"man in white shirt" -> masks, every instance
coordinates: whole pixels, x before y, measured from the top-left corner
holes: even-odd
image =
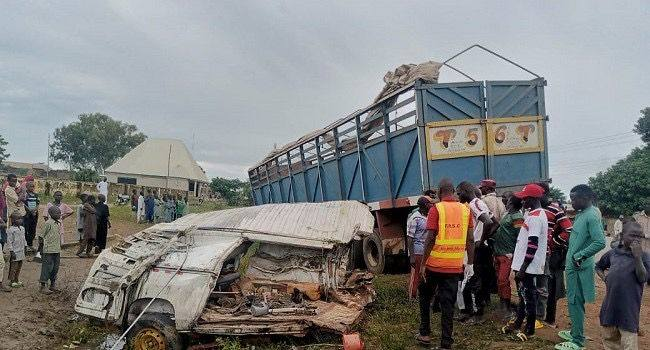
[[[485,203],[498,222],[500,222],[501,218],[505,215],[506,209],[502,199],[496,195],[496,182],[491,179],[485,179],[480,182],[479,187],[482,195],[481,198]]]
[[[541,206],[541,199],[544,195],[544,189],[535,183],[524,186],[523,191],[513,194],[522,200],[524,208],[530,209],[519,232],[513,257],[512,268],[515,273],[515,280],[520,301],[517,310],[516,318],[513,324],[502,327],[502,333],[517,332],[517,337],[524,342],[535,333],[536,308],[538,295],[536,283],[537,277],[544,274],[548,239],[548,221],[544,210]],[[524,332],[519,331],[526,318],[526,326]]]
[[[640,211],[634,214],[633,217],[637,223],[641,225],[644,235],[646,238],[650,239],[650,202],[646,203],[642,211]]]
[[[101,181],[96,185],[97,191],[100,193],[98,194],[103,194],[108,201],[108,185],[107,178],[105,177],[103,177]]]
[[[623,224],[622,219],[623,221],[624,217],[623,215],[620,215],[616,221],[615,221],[613,229],[613,241],[618,241],[620,238],[620,232],[621,234],[623,228]]]
[[[492,283],[496,284],[496,273],[494,269],[492,252],[491,248],[487,246],[486,240],[491,237],[498,226],[498,222],[494,217],[485,203],[478,196],[480,193],[476,186],[466,181],[459,184],[457,190],[460,202],[467,203],[474,223],[475,258],[474,271],[474,275],[466,282],[465,287],[462,292],[465,306],[464,312],[465,316],[460,318],[461,322],[467,321],[472,324],[482,322],[483,311],[486,304],[490,297],[490,288]]]

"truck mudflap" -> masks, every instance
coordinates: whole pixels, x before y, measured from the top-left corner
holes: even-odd
[[[374,275],[364,271],[353,271],[348,274],[344,287],[323,291],[317,284],[307,283],[281,282],[243,279],[232,289],[238,292],[215,292],[215,298],[211,298],[193,329],[197,333],[219,335],[262,335],[285,334],[303,336],[313,329],[318,329],[336,333],[346,333],[361,316],[365,307],[375,299],[375,293],[370,283]]]

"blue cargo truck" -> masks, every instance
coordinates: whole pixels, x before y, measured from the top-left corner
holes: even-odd
[[[406,255],[405,224],[408,215],[425,189],[435,189],[442,178],[451,178],[457,185],[461,180],[476,183],[485,178],[495,179],[501,191],[517,188],[534,181],[548,181],[548,167],[544,94],[545,79],[501,56],[497,56],[536,76],[531,80],[495,81],[476,81],[450,65],[448,60],[443,63],[472,80],[468,82],[442,83],[428,83],[418,80],[396,91],[375,103],[274,151],[262,161],[248,170],[255,204],[355,200],[368,203],[376,219],[374,233],[360,244],[365,263],[371,271],[382,272],[387,259]],[[497,54],[478,45],[473,45],[492,53]]]

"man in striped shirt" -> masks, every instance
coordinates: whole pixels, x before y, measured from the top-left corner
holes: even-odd
[[[568,242],[572,227],[571,221],[559,205],[550,202],[548,195],[550,190],[548,183],[538,183],[538,185],[544,189],[544,196],[541,200],[542,208],[544,209],[548,223],[548,240],[546,260],[546,267],[544,275],[539,277],[537,284],[539,295],[536,312],[538,320],[555,327],[555,321],[557,300],[565,297],[564,273],[566,254]]]

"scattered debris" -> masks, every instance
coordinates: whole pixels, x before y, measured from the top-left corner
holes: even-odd
[[[99,345],[97,349],[100,350],[109,350],[113,349],[117,350],[121,350],[125,349],[126,345],[126,341],[125,340],[121,340],[117,346],[115,346],[116,343],[120,337],[120,334],[116,334],[112,333],[114,334],[108,334],[103,342]]]

